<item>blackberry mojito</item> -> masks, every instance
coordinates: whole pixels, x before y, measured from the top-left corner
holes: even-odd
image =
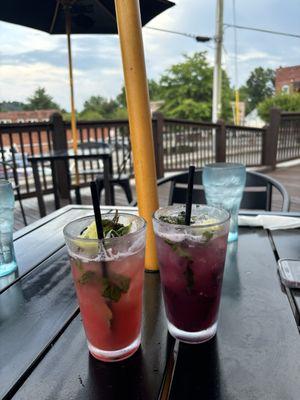
[[[189,343],[200,343],[208,340],[215,335],[217,327],[217,319],[221,293],[230,217],[227,211],[207,206],[196,206],[192,207],[191,225],[185,226],[185,206],[171,206],[160,209],[154,214],[154,225],[164,301],[170,334],[181,341]]]
[[[69,224],[63,229],[70,257],[71,267],[82,319],[90,352],[95,358],[105,361],[117,361],[127,358],[137,350],[140,344],[142,309],[143,278],[144,272],[145,223],[143,219],[132,214],[104,214],[103,219],[104,240],[98,240],[94,217],[84,217]]]

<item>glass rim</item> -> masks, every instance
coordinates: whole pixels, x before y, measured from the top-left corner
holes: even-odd
[[[12,184],[11,183],[8,179],[2,178],[0,178],[0,185],[8,184]]]
[[[220,162],[216,162],[218,163],[214,163],[206,164],[205,163],[204,168],[214,168],[219,169],[217,168],[234,169],[242,168],[246,169],[245,165],[241,163],[232,163]]]
[[[112,243],[116,243],[121,240],[125,238],[131,238],[139,234],[146,229],[147,223],[143,217],[133,214],[123,212],[119,212],[118,215],[121,216],[121,215],[126,216],[130,215],[131,216],[141,220],[142,222],[142,226],[135,231],[122,236],[109,238],[99,239],[95,239],[85,238],[78,236],[72,234],[68,232],[68,230],[72,224],[74,224],[79,221],[81,221],[85,219],[92,218],[95,220],[95,215],[93,214],[78,218],[77,219],[70,222],[64,226],[63,231],[64,236],[69,239],[74,240],[79,240],[86,241],[89,243],[102,243],[105,241],[106,243],[110,242]],[[106,215],[111,214],[113,213],[107,212],[109,213],[101,214],[103,219]]]
[[[157,217],[157,213],[162,210],[164,210],[172,208],[181,208],[185,209],[185,205],[184,204],[178,205],[171,205],[159,208],[152,215],[153,220],[158,223],[162,225],[171,226],[177,229],[178,228],[180,229],[199,230],[199,228],[203,228],[204,229],[213,227],[223,225],[230,220],[231,216],[229,212],[226,210],[222,208],[217,207],[204,204],[194,204],[193,206],[197,208],[208,208],[213,209],[219,211],[225,212],[225,216],[227,213],[227,216],[223,219],[214,223],[207,224],[203,225],[195,225],[197,224],[192,225],[174,224],[163,221],[162,221]]]

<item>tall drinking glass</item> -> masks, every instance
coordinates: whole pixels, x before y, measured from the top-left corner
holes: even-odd
[[[199,343],[209,340],[215,335],[217,328],[217,319],[220,300],[230,217],[227,211],[208,206],[192,206],[191,226],[184,225],[185,206],[179,205],[162,208],[156,211],[153,218],[164,301],[167,317],[168,329],[171,335],[180,340],[187,343]]]
[[[64,229],[64,234],[70,258],[71,267],[84,328],[90,353],[96,358],[105,361],[118,361],[129,357],[139,348],[141,336],[142,302],[144,269],[145,223],[143,219],[134,215],[119,213],[119,223],[130,227],[130,231],[123,236],[107,238],[103,240],[93,239],[82,237],[82,233],[95,221],[94,216],[84,217],[69,223]],[[106,214],[102,216],[106,221],[114,218],[116,214]]]
[[[17,264],[15,258],[13,243],[13,236],[14,214],[14,195],[11,183],[8,181],[0,178],[0,277],[10,274],[17,269]]]
[[[246,181],[246,170],[244,164],[232,163],[215,163],[206,165],[203,170],[203,183],[207,204],[210,205],[223,208],[228,211],[231,215],[229,236],[227,241],[231,242],[238,239],[238,213]]]

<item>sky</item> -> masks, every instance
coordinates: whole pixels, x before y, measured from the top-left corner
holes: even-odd
[[[67,58],[67,45],[65,36],[57,36],[0,21],[0,101],[26,101],[38,87],[44,87],[53,100],[66,110],[70,110]],[[98,95],[108,98],[115,97],[120,91],[123,84],[123,75],[118,37],[114,35],[72,35],[72,43],[75,90],[75,106],[80,111],[85,100]],[[300,65],[300,38],[277,36],[253,31],[237,30],[238,68],[237,79],[238,86],[244,84],[252,70],[259,66],[276,69],[280,66]],[[300,8],[300,0],[224,0],[224,23],[233,24],[233,5],[235,1],[236,23],[240,25],[291,33],[300,35],[300,26],[299,22]],[[214,41],[199,44],[193,39],[143,28],[144,47],[148,79],[158,79],[168,67],[183,60],[183,54],[191,54],[197,51],[207,51],[208,60],[213,66],[214,56]],[[148,26],[211,37],[215,36],[215,22],[216,0],[174,0],[176,6],[168,10],[151,21]],[[230,78],[232,86],[236,83],[234,64],[234,32],[232,28],[224,26],[223,66]]]

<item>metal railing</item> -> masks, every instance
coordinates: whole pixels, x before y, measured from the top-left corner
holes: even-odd
[[[164,122],[162,134],[163,138],[163,149],[164,171],[176,171],[186,169],[190,165],[202,166],[215,160],[214,145],[214,133],[215,125],[198,122],[170,119],[165,119]]]
[[[0,161],[10,161],[14,167],[18,175],[22,196],[26,197],[35,195],[35,190],[31,167],[28,161],[28,156],[47,153],[53,149],[52,134],[53,136],[53,126],[49,123],[20,123],[16,124],[0,124]],[[47,192],[52,189],[51,171],[48,167],[48,164],[43,163],[40,169],[41,179],[44,191]],[[0,171],[0,176],[7,179],[12,178],[12,171],[3,164]]]
[[[132,176],[133,174],[133,166],[129,133],[129,124],[127,120],[115,120],[111,121],[87,121],[89,122],[80,121],[77,123],[78,135],[78,144],[89,143],[100,143],[100,142],[109,144],[112,150],[112,163],[114,173],[118,174],[123,173]],[[103,167],[102,162],[93,160],[94,161],[82,161],[79,165],[79,171],[96,170],[101,171]],[[72,135],[70,123],[65,123],[66,134],[68,146],[70,149],[72,146]],[[85,174],[80,177],[80,184],[87,184],[94,178],[94,174]]]
[[[277,149],[277,162],[280,162],[300,158],[300,113],[281,113],[280,123],[278,132]]]
[[[282,113],[274,108],[271,113],[270,123],[268,127],[260,129],[241,126],[227,125],[220,121],[216,124],[165,118],[160,114],[155,114],[152,121],[153,125],[154,146],[158,178],[162,177],[164,172],[184,170],[191,164],[200,167],[207,163],[218,161],[235,162],[243,163],[247,166],[258,166],[267,165],[273,167],[279,162],[300,157],[300,114]],[[70,123],[63,121],[60,115],[55,114],[48,123],[34,123],[0,124],[0,161],[11,161],[17,170],[22,196],[27,197],[35,196],[35,189],[31,166],[27,158],[31,155],[38,155],[68,147],[72,147],[72,138]],[[117,174],[123,172],[133,177],[133,167],[129,131],[129,125],[127,120],[112,120],[110,121],[100,121],[78,122],[78,143],[92,144],[102,142],[110,144],[112,149],[113,167],[113,172]],[[93,170],[101,171],[102,162],[93,160],[79,162],[79,172],[87,172],[80,174],[80,183],[84,185],[94,178]],[[43,193],[51,193],[53,189],[53,184],[50,165],[44,161],[39,168]],[[0,177],[11,178],[11,171],[0,164]],[[16,152],[10,152],[10,148],[16,148]]]
[[[230,162],[241,163],[247,166],[262,166],[262,157],[263,145],[264,137],[266,133],[266,129],[264,128],[261,129],[241,126],[227,125],[225,126],[226,132],[226,162]]]

